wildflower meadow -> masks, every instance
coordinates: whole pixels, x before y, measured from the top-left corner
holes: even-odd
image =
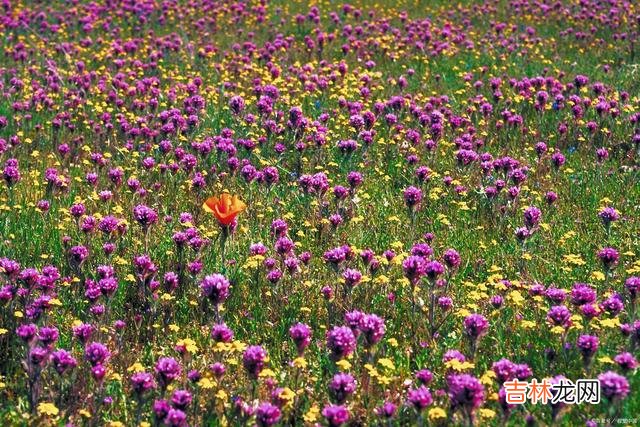
[[[0,426],[467,426],[640,425],[640,307],[640,3],[630,0],[353,0],[348,3],[330,0],[1,0],[0,19]]]

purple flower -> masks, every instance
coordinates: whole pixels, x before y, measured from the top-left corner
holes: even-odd
[[[356,339],[352,330],[346,326],[335,326],[332,330],[327,332],[326,341],[326,345],[331,352],[334,359],[341,359],[353,353],[356,347]]]
[[[20,339],[21,339],[26,343],[31,343],[35,338],[39,328],[34,324],[22,324],[16,329],[16,333]]]
[[[613,248],[607,247],[600,250],[597,255],[606,270],[610,270],[617,265],[619,259],[619,255],[618,251]]]
[[[481,382],[476,378],[467,374],[460,374],[458,375],[451,375],[447,377],[448,393],[451,404],[453,410],[461,409],[471,416],[475,410],[481,406],[485,398],[485,389]]]
[[[625,282],[625,288],[629,294],[632,300],[635,299],[640,291],[640,277],[634,276],[627,278]]]
[[[407,392],[407,402],[418,412],[420,412],[433,403],[433,399],[429,390],[426,386],[422,385],[416,388],[411,389]]]
[[[49,353],[48,349],[41,347],[37,346],[30,349],[29,354],[29,361],[34,365],[40,367],[47,359]]]
[[[274,248],[279,255],[283,256],[291,252],[295,246],[294,242],[290,239],[287,237],[279,237],[274,246]]]
[[[631,353],[627,352],[623,352],[615,356],[614,359],[615,362],[620,368],[624,373],[629,372],[635,370],[639,365],[635,357]]]
[[[403,196],[406,204],[409,208],[413,209],[421,202],[422,198],[422,192],[418,187],[410,186],[404,190]]]
[[[565,164],[566,160],[565,156],[561,153],[560,152],[556,152],[551,156],[552,164],[558,169]]]
[[[374,413],[380,417],[384,418],[389,419],[393,418],[396,412],[397,408],[397,406],[391,402],[387,401],[383,404],[383,405],[375,409],[374,408]]]
[[[507,381],[511,380],[515,377],[515,373],[516,365],[508,359],[504,358],[493,363],[491,368],[496,375],[497,380],[501,384]]]
[[[285,220],[281,219],[276,219],[272,222],[271,227],[271,232],[276,238],[285,237],[288,231],[288,226]]]
[[[356,310],[352,310],[352,311],[345,313],[344,320],[346,324],[353,332],[356,337],[360,335],[360,329],[359,329],[361,321],[365,314],[363,312]]]
[[[442,364],[452,360],[457,360],[462,363],[466,362],[466,358],[460,351],[456,350],[448,350],[443,356],[442,360]]]
[[[529,229],[525,227],[518,227],[515,231],[516,238],[521,242],[524,242],[525,240],[533,235],[533,232]]]
[[[257,379],[260,373],[264,367],[265,361],[267,357],[267,353],[261,346],[257,345],[253,345],[248,347],[243,354],[243,365],[249,376],[253,379]]]
[[[161,357],[157,362],[155,366],[155,371],[156,377],[160,385],[164,389],[173,381],[177,379],[181,374],[181,366],[174,358],[170,357]]]
[[[623,376],[612,371],[608,371],[598,376],[598,380],[600,381],[601,392],[603,396],[610,400],[621,400],[629,394],[630,390],[630,386],[628,380]]]
[[[64,349],[60,349],[53,352],[50,357],[51,364],[59,375],[63,375],[67,371],[77,366],[77,362],[70,352]]]
[[[99,364],[92,367],[91,370],[92,377],[98,382],[102,382],[104,378],[106,375],[107,371],[103,364]]]
[[[192,400],[192,396],[190,392],[186,390],[175,390],[172,395],[171,400],[174,407],[181,410],[185,410],[188,407]]]
[[[355,269],[347,269],[343,272],[342,276],[348,289],[352,289],[354,287],[359,284],[362,278],[362,273]]]
[[[82,245],[77,245],[79,246],[74,246],[69,249],[69,254],[72,262],[77,266],[81,265],[89,256],[89,251],[86,247]]]
[[[534,148],[537,154],[540,158],[547,150],[547,145],[543,142],[537,142]]]
[[[110,357],[110,352],[104,344],[97,342],[93,342],[85,347],[85,359],[93,366],[95,366],[103,363]]]
[[[310,344],[311,338],[311,330],[309,326],[305,324],[301,323],[297,323],[289,329],[289,334],[295,344],[297,349],[298,355],[302,355],[307,346]]]
[[[152,390],[156,385],[152,374],[145,372],[137,372],[132,375],[130,379],[131,385],[133,391],[136,395],[141,396],[150,390]]]
[[[354,171],[352,171],[348,173],[347,177],[347,181],[352,189],[354,189],[359,186],[363,182],[363,178],[361,173]]]
[[[156,223],[158,219],[158,214],[152,209],[144,205],[136,205],[133,210],[133,214],[135,219],[140,225],[144,230],[148,229],[151,225]]]
[[[187,379],[192,383],[197,384],[198,382],[202,377],[201,372],[195,369],[191,369],[187,374]]]
[[[558,194],[553,191],[547,191],[549,192],[545,193],[545,201],[548,203],[546,204],[552,205],[558,198]]]
[[[563,289],[556,288],[554,287],[550,287],[545,291],[545,295],[551,302],[555,304],[559,304],[563,302],[566,298],[566,291]]]
[[[323,255],[324,260],[332,265],[336,266],[345,261],[346,255],[344,250],[341,246],[337,248],[331,249],[325,252]]]
[[[597,296],[595,291],[592,287],[587,284],[583,283],[575,283],[572,288],[571,293],[571,303],[580,306],[586,304],[590,304],[596,301]]]
[[[187,426],[187,416],[181,409],[175,409],[171,408],[167,413],[164,419],[165,424],[170,427],[182,427]]]
[[[171,408],[168,402],[164,400],[156,400],[153,405],[153,411],[156,419],[161,421],[165,419]]]
[[[285,259],[284,263],[287,269],[290,274],[294,274],[299,271],[300,263],[299,265],[299,260],[294,256],[295,257],[290,257],[286,259]]]
[[[274,425],[279,422],[281,417],[281,413],[280,409],[276,406],[268,402],[264,402],[259,405],[256,410],[256,422],[259,427],[269,427]]]
[[[90,324],[80,324],[72,328],[74,337],[76,337],[81,343],[85,344],[91,337],[94,331],[94,327]]]
[[[259,242],[260,243],[255,243],[250,245],[250,249],[249,250],[251,255],[265,255],[267,251],[267,248],[263,243]]]
[[[424,271],[426,275],[432,282],[436,280],[439,276],[443,274],[445,270],[444,266],[438,261],[428,261],[424,266]]]
[[[237,115],[241,113],[244,109],[245,107],[245,103],[244,99],[240,96],[234,96],[230,98],[229,102],[229,106],[232,112]]]
[[[20,170],[18,169],[17,162],[15,162],[15,166],[7,165],[8,161],[4,164],[6,165],[2,172],[2,176],[8,187],[12,187],[20,181]],[[9,159],[12,160],[14,159]]]
[[[547,318],[552,325],[553,326],[560,326],[566,328],[571,325],[571,313],[567,307],[563,305],[559,305],[551,307],[547,314]]]
[[[216,362],[209,366],[209,368],[216,378],[219,379],[223,377],[226,371],[226,367],[222,363],[218,362]]]
[[[456,250],[452,249],[448,249],[444,252],[443,257],[443,259],[446,265],[449,269],[456,269],[460,266],[461,262],[461,258],[459,254]]]
[[[329,389],[333,397],[338,404],[344,403],[349,396],[355,392],[356,388],[356,384],[355,380],[353,376],[347,373],[336,373],[329,384]]]
[[[329,404],[323,408],[322,413],[323,417],[327,420],[328,425],[331,427],[339,427],[348,422],[350,415],[348,410],[345,406]]]
[[[453,306],[453,301],[450,297],[444,296],[440,297],[439,297],[437,302],[438,306],[441,310],[446,311],[452,308]]]
[[[404,274],[410,282],[415,283],[421,277],[425,274],[425,259],[421,256],[415,256],[413,255],[408,257],[404,260],[402,265]]]
[[[621,312],[625,308],[623,303],[622,298],[619,293],[614,293],[600,304],[600,307],[602,311],[606,312],[612,316],[614,316]]]
[[[415,376],[418,381],[423,385],[428,385],[433,379],[433,375],[431,371],[427,369],[423,369],[416,372]]]
[[[464,318],[464,331],[467,336],[469,336],[472,340],[476,340],[483,336],[487,333],[489,327],[489,323],[485,317],[479,314],[472,314]]]
[[[529,229],[532,229],[538,225],[541,219],[542,214],[540,210],[536,206],[531,206],[526,208],[523,215],[524,217],[525,226]]]
[[[422,257],[422,258],[426,259],[432,256],[433,254],[433,250],[429,244],[425,243],[417,243],[412,247],[411,251],[411,255],[416,256]]]
[[[221,304],[228,298],[230,293],[229,291],[230,283],[222,274],[213,274],[207,276],[201,281],[200,286],[202,293],[212,304],[217,305]]]
[[[586,362],[590,361],[595,354],[597,350],[599,345],[599,341],[598,337],[590,335],[581,335],[578,339],[576,344],[578,349]]]
[[[281,279],[283,274],[282,273],[279,269],[274,269],[270,271],[269,271],[266,276],[267,280],[272,283],[275,284]]]
[[[598,215],[602,221],[605,226],[608,227],[611,223],[616,221],[619,219],[619,215],[615,208],[611,207],[605,207],[599,211]]]
[[[385,320],[374,314],[365,314],[361,319],[359,323],[359,329],[362,333],[365,343],[364,342],[365,347],[370,347],[378,343],[382,338],[386,330],[384,321]]]

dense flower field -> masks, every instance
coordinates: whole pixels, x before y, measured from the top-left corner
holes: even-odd
[[[640,416],[638,293],[640,286],[640,5],[629,0],[354,1],[350,4],[331,1],[97,0],[2,0],[0,22],[0,425],[154,426],[319,425],[636,425]],[[559,384],[580,379],[599,379],[600,404],[565,402],[529,397],[523,406],[507,400],[509,384],[537,381]]]

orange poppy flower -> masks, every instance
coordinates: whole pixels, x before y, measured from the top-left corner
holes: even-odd
[[[236,195],[232,196],[228,193],[224,193],[219,197],[211,197],[206,200],[203,205],[203,209],[207,212],[212,213],[217,219],[221,225],[228,226],[232,223],[239,213],[240,213],[247,207]]]

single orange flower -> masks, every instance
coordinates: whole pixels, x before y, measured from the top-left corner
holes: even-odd
[[[245,210],[246,206],[236,195],[232,196],[228,193],[224,193],[219,197],[211,197],[206,200],[203,205],[203,209],[207,212],[212,213],[217,219],[221,225],[228,226],[232,223],[239,213]]]

